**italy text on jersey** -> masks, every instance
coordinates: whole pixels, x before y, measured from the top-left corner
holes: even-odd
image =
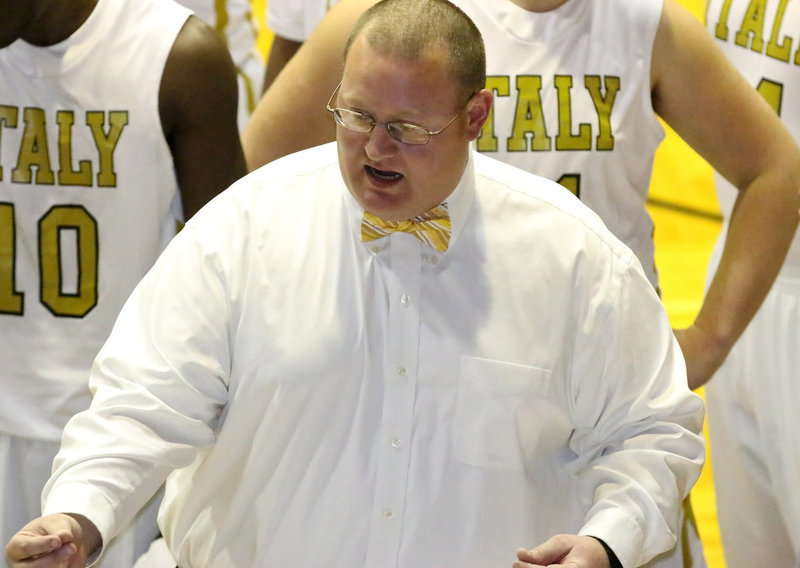
[[[790,0],[780,0],[774,12],[768,10],[764,0],[751,0],[741,18],[732,21],[730,14],[731,0],[727,0],[719,4],[719,10],[705,14],[716,39],[759,54],[776,61],[795,66],[800,65],[800,34],[798,30],[784,29],[783,21]],[[767,100],[776,112],[780,115],[783,96],[783,87],[781,83],[764,77],[755,86],[763,97]]]
[[[16,156],[14,163],[0,163],[0,180],[14,184],[62,187],[90,187],[111,188],[117,185],[114,154],[128,119],[128,111],[87,111],[77,119],[73,110],[57,110],[54,117],[46,117],[42,108],[0,105],[0,132],[6,145],[16,141],[15,152],[3,152],[4,156]],[[36,223],[38,236],[39,300],[55,317],[83,317],[96,306],[98,293],[98,265],[99,251],[97,221],[84,206],[65,203],[52,205],[37,219],[18,219],[14,203],[4,202],[0,204],[0,314],[24,315],[26,290],[17,289],[16,277],[17,271],[17,223]],[[74,152],[73,136],[77,128],[84,128],[94,143],[94,155],[78,156]],[[67,267],[65,255],[75,259],[76,267]],[[57,148],[57,156],[50,156],[49,148]],[[48,118],[57,127],[48,129]],[[72,242],[72,254],[66,255],[64,251],[70,248]],[[56,136],[58,140],[48,140],[48,136]]]
[[[498,124],[497,116],[493,109],[477,141],[477,150],[488,154],[499,152],[519,153],[523,152],[614,151],[615,139],[611,117],[617,94],[622,86],[620,76],[587,75],[580,78],[569,75],[555,75],[549,86],[540,75],[493,75],[487,76],[487,88],[492,91],[498,104],[514,104],[510,124]],[[581,122],[575,125],[576,117],[581,114],[575,110],[579,98],[583,104],[590,100],[592,105],[582,104],[584,108],[591,106],[596,113],[591,122]],[[579,174],[565,174],[557,181],[579,196]],[[555,93],[542,93],[547,89],[553,89]],[[545,100],[552,100],[554,104],[547,104]],[[514,101],[506,100],[515,97]]]

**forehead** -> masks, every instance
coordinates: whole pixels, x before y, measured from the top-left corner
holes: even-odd
[[[434,103],[443,99],[448,105],[457,98],[458,86],[453,77],[450,62],[444,50],[434,48],[413,59],[392,53],[386,49],[373,47],[364,37],[359,37],[353,42],[345,63],[342,81],[342,94],[348,102],[353,96],[358,99],[376,97],[383,101],[399,98],[420,99],[428,100]]]

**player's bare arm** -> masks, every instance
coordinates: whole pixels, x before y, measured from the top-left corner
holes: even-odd
[[[159,104],[162,126],[173,156],[185,214],[188,219],[209,200],[245,173],[244,158],[237,126],[237,94],[236,71],[227,48],[214,30],[200,19],[191,16],[177,38],[168,58],[160,87]]]
[[[269,50],[262,92],[266,92],[272,84],[278,75],[297,52],[302,45],[302,42],[289,39],[279,35],[275,34]]]
[[[666,0],[654,48],[652,71],[653,99],[656,112],[696,151],[739,190],[721,263],[694,324],[690,328],[676,332],[688,365],[690,387],[696,388],[709,380],[760,306],[779,270],[797,226],[800,182],[800,151],[789,133],[769,106],[724,57],[700,22],[673,0]]]
[[[242,137],[248,169],[253,170],[266,163],[293,152],[334,140],[335,126],[325,107],[328,97],[341,78],[343,67],[343,55],[348,35],[356,20],[375,0],[343,0],[332,8],[265,93],[254,111]]]

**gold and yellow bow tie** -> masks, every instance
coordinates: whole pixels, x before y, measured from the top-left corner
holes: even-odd
[[[365,211],[361,225],[362,241],[371,241],[380,238],[397,231],[412,234],[423,242],[440,251],[447,250],[449,243],[451,231],[451,223],[446,204],[441,204],[421,215],[408,220],[396,221],[385,221]]]

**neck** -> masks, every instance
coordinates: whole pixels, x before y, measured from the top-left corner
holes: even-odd
[[[54,45],[66,39],[76,31],[87,19],[99,0],[38,0],[36,3],[34,19],[26,32],[22,35],[22,39],[33,45],[42,46]]]
[[[516,5],[526,10],[533,12],[546,12],[554,10],[568,1],[569,0],[510,0]]]

